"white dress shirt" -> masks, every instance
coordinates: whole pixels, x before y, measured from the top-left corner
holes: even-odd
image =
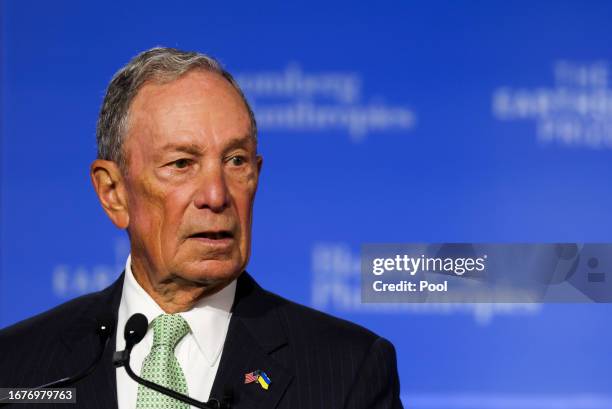
[[[179,314],[188,322],[191,330],[175,347],[175,354],[186,378],[189,396],[200,401],[208,400],[218,368],[231,316],[231,308],[235,297],[236,279],[227,286],[218,292],[201,300],[190,310]],[[160,306],[147,294],[134,278],[131,267],[131,256],[128,256],[125,269],[125,275],[118,316],[116,347],[118,351],[126,348],[123,333],[127,321],[132,314],[143,313],[149,321],[149,328],[143,340],[134,347],[131,354],[130,364],[135,374],[140,375],[143,361],[150,351],[153,339],[152,322],[154,318],[164,313]],[[130,378],[123,367],[116,371],[118,405],[119,409],[136,409],[138,384]]]

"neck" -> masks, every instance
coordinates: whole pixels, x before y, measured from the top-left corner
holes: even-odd
[[[152,276],[144,266],[136,259],[132,259],[131,267],[133,275],[138,283],[151,297],[160,307],[166,314],[171,314],[188,311],[201,299],[216,293],[226,287],[231,281],[204,280],[200,281],[191,281],[175,275],[171,275],[162,279],[156,280]]]

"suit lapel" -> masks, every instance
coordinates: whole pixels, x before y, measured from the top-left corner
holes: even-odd
[[[77,373],[91,363],[97,355],[101,347],[98,336],[95,332],[96,319],[106,312],[110,312],[114,317],[116,326],[118,310],[121,297],[124,275],[122,274],[111,286],[104,290],[91,296],[89,302],[80,312],[76,314],[74,320],[63,334],[63,341],[68,351],[64,370],[66,374],[72,375]],[[103,356],[93,373],[81,380],[74,386],[78,388],[77,401],[77,408],[118,409],[116,386],[116,371],[112,363],[112,357],[115,350],[117,329],[115,328],[109,341]]]
[[[238,409],[275,408],[295,375],[274,358],[275,352],[287,347],[288,341],[278,316],[277,305],[257,283],[245,272],[239,277],[231,319],[220,363],[210,396],[221,400],[226,389],[231,388],[234,403],[231,408]],[[63,340],[67,350],[64,370],[66,374],[75,374],[91,362],[99,351],[100,345],[97,335],[94,331],[96,318],[106,311],[112,312],[116,323],[123,284],[123,273],[117,281],[105,290],[92,296],[88,303],[75,317],[73,322],[63,334]],[[116,371],[112,363],[112,357],[116,344],[117,328],[115,328],[104,355],[94,372],[77,383],[78,389],[77,408],[118,409],[116,386]],[[257,382],[245,384],[245,375],[256,370],[264,371],[271,381],[267,391]]]
[[[232,408],[275,408],[293,378],[293,374],[289,371],[273,357],[275,351],[287,347],[287,338],[276,311],[277,306],[262,288],[245,272],[241,276],[238,281],[232,316],[218,370],[210,396],[221,400],[225,390],[231,387],[234,403]],[[271,381],[267,391],[257,382],[245,384],[245,375],[256,370],[264,371]]]

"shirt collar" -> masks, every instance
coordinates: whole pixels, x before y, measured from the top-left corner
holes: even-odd
[[[231,309],[234,301],[236,289],[236,279],[219,291],[198,301],[193,308],[179,314],[186,320],[190,327],[193,336],[199,349],[212,367],[218,359],[222,351],[229,326],[229,321],[231,317]],[[140,285],[136,280],[131,269],[131,255],[129,255],[126,262],[125,271],[125,278],[122,297],[126,307],[127,317],[139,312],[145,315],[150,324],[158,316],[165,313],[162,309]]]

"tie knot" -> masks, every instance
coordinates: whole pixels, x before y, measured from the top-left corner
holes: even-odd
[[[183,317],[177,314],[165,314],[157,317],[152,321],[154,333],[153,342],[153,347],[160,345],[166,345],[174,349],[177,344],[190,330],[189,324],[185,320]]]

